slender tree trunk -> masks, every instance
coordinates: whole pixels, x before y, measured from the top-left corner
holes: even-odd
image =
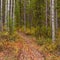
[[[13,0],[13,30],[15,26],[15,0]]]
[[[6,29],[7,27],[7,0],[5,2],[5,30],[8,30]]]
[[[8,0],[8,17],[7,24],[8,26],[7,27],[9,32],[9,21],[10,15],[9,17],[10,9],[10,0]]]
[[[48,16],[47,12],[48,8],[47,10],[48,6],[47,8],[48,5],[47,2],[48,4],[47,0],[46,1],[46,29],[48,25],[48,21],[47,18],[48,18],[47,14]]]
[[[56,29],[58,29],[58,25],[57,14],[57,0],[56,1]]]
[[[5,28],[7,32],[8,30],[8,0],[6,0],[5,3]]]
[[[52,15],[51,11],[53,10],[51,8],[52,4],[52,0],[50,0],[50,27],[52,26],[52,20],[51,19],[52,19],[51,15]]]
[[[13,29],[13,8],[12,1],[14,0],[10,0],[10,6],[9,10],[10,10],[9,22],[9,29],[10,31],[9,32],[11,36]]]
[[[24,31],[26,31],[26,0],[24,0]]]
[[[31,5],[30,7],[31,0],[28,1],[29,5],[29,10],[28,8],[29,12],[28,16],[29,18],[29,25],[30,31],[31,33],[31,29],[32,25],[31,27],[32,23],[32,18],[31,13],[32,15]]]
[[[3,25],[2,14],[2,0],[1,1],[1,24],[0,22],[1,26],[1,31],[3,31]]]
[[[2,7],[3,11],[2,9],[3,13],[2,11],[3,17],[2,15],[3,24],[3,28],[4,30],[5,20],[5,0],[1,0],[3,1],[2,3],[3,5]]]
[[[0,32],[1,30],[1,0],[0,1]]]
[[[52,16],[51,14],[52,20],[52,40],[54,43],[55,39],[55,24],[54,13],[54,0],[52,0],[51,11]]]
[[[10,16],[11,20],[14,20],[12,19],[13,17],[13,9],[12,0],[11,1],[11,5]]]

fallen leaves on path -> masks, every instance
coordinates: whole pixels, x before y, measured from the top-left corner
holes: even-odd
[[[22,40],[24,40],[24,42],[18,41],[15,42],[13,41],[14,42],[6,41],[2,44],[2,42],[0,45],[2,45],[1,49],[2,47],[2,51],[0,51],[0,60],[44,60],[43,54],[41,54],[41,52],[36,49],[38,48],[34,45],[35,44],[31,42],[30,39],[25,36],[21,34],[20,33],[20,38],[21,36]]]

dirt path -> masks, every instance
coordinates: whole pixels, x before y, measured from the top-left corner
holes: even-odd
[[[15,43],[11,42],[10,41],[10,45],[8,42],[6,46],[6,42],[5,44],[2,48],[2,46],[0,46],[0,60],[45,60],[44,56],[39,50],[38,52],[38,47],[33,41],[35,40],[33,39],[29,36],[28,36],[25,34],[21,32],[19,32],[19,36],[22,38],[23,42],[24,43],[17,41],[19,42],[13,42]],[[4,46],[5,46],[5,47],[4,48]],[[15,52],[14,53],[14,51],[15,51]],[[16,51],[17,51],[17,52],[16,53]]]
[[[32,42],[31,38],[27,37],[28,36],[23,33],[20,33],[20,35],[25,41],[24,46],[22,50],[22,52],[20,56],[19,60],[44,60],[44,58],[43,54],[39,51],[37,50],[37,46],[33,43]]]

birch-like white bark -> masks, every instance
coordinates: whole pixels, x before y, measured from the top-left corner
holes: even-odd
[[[2,0],[1,1],[1,31],[3,31],[3,25],[2,14]]]
[[[53,43],[55,40],[55,24],[54,13],[54,0],[50,1],[52,2],[51,8],[51,12],[52,16],[51,14],[52,20],[52,39]]]

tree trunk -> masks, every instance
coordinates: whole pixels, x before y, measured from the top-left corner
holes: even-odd
[[[2,14],[3,26],[4,29],[5,21],[5,0],[1,0],[3,1],[2,4],[3,4],[2,9],[3,9],[2,12],[3,16]]]
[[[7,20],[8,16],[8,0],[6,0],[5,3],[5,30],[8,31],[7,24],[7,22],[8,18]]]
[[[26,0],[24,0],[24,31],[26,31]]]
[[[1,11],[0,12],[1,13],[0,18],[0,30],[3,31],[3,25],[2,14],[2,0],[0,0],[1,4],[0,2],[1,6],[0,4],[1,9],[0,7]]]
[[[56,1],[56,29],[58,29],[58,25],[57,14],[57,0]]]
[[[48,15],[47,17],[48,13],[47,15],[47,7],[48,9],[47,5],[48,7],[47,2],[48,4],[47,0],[46,1],[46,29],[48,25],[48,19],[47,21]]]
[[[13,30],[15,26],[15,0],[13,0]]]
[[[10,9],[10,0],[8,0],[8,15],[7,26],[9,32],[9,21],[10,15],[9,17]]]
[[[51,11],[53,10],[51,8],[52,4],[52,0],[50,0],[50,27],[52,26],[52,20],[51,19],[52,19],[51,15],[52,15]]]
[[[51,8],[51,13],[52,15],[51,14],[52,22],[52,40],[54,43],[55,39],[55,24],[54,13],[54,0],[50,1],[52,2],[51,5],[52,3]]]

